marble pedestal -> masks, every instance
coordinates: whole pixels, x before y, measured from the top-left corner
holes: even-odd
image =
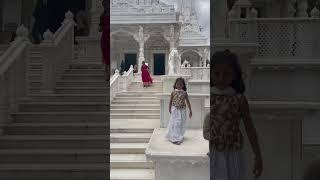
[[[189,93],[193,93],[208,94],[210,91],[210,80],[189,80],[188,83],[188,91]]]
[[[203,138],[202,134],[202,130],[187,130],[185,136],[184,142],[180,145],[175,145],[169,142],[165,137],[166,133],[166,129],[158,128],[154,132],[151,138],[149,145],[146,150],[147,159],[153,161],[155,168],[155,180],[209,180],[209,158],[207,154],[209,150],[208,146],[208,142]]]

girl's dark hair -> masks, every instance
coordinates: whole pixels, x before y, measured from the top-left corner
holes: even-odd
[[[176,85],[179,81],[180,82],[183,84],[183,88],[181,88],[185,91],[187,91],[186,84],[185,85],[185,81],[182,77],[178,77],[180,78],[177,78],[174,84],[173,88],[176,89]]]
[[[217,64],[226,64],[231,65],[233,70],[235,74],[235,79],[232,81],[231,86],[237,93],[239,93],[243,94],[245,91],[245,85],[242,76],[242,72],[241,67],[238,61],[238,56],[234,53],[230,52],[228,49],[224,51],[218,51],[213,54],[211,58],[212,63],[210,63],[210,67],[211,71],[210,73],[212,78],[214,74],[213,69],[213,67]],[[212,79],[211,82],[211,86],[214,86]]]

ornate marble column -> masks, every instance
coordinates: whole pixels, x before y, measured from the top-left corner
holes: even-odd
[[[176,42],[179,36],[176,35],[179,34],[175,32],[175,28],[173,24],[171,25],[170,26],[170,31],[166,34],[165,32],[163,35],[164,38],[169,42],[170,46],[170,53],[175,47],[176,49]]]
[[[139,72],[141,71],[140,67],[142,66],[142,62],[145,61],[144,52],[144,46],[145,42],[149,39],[150,35],[146,34],[144,34],[144,28],[141,26],[139,26],[139,30],[138,33],[134,35],[134,39],[139,43],[139,47],[138,64],[138,68],[139,66],[138,70]]]
[[[91,18],[90,35],[90,36],[95,37],[97,37],[99,33],[98,34],[99,30],[100,16],[101,12],[102,14],[103,9],[102,4],[102,0],[91,0],[91,12],[90,10]]]

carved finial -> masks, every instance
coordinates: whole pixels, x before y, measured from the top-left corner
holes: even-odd
[[[258,11],[254,8],[252,8],[250,12],[250,17],[253,18],[257,18],[258,16]]]
[[[316,18],[318,18],[320,13],[318,8],[316,6],[312,9],[311,13],[311,17]]]
[[[115,71],[115,74],[119,74],[119,70],[117,68]]]
[[[45,42],[53,42],[53,34],[48,28],[44,33],[43,35],[44,41]]]
[[[208,62],[207,67],[210,67],[210,63],[209,64]]]
[[[68,19],[73,19],[74,17],[73,13],[71,11],[67,11],[69,12],[65,13],[65,18]]]
[[[17,37],[21,38],[28,39],[29,32],[27,28],[23,25],[23,24],[17,28],[16,33]]]
[[[230,11],[229,11],[228,15],[230,19],[236,19],[237,17],[237,13],[234,5]]]
[[[133,65],[130,65],[130,69],[133,69]]]

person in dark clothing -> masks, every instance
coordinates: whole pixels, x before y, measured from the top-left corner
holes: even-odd
[[[43,38],[42,39],[43,34],[46,30],[48,27],[48,19],[49,17],[48,12],[47,1],[43,0],[38,0],[36,6],[35,10],[33,14],[35,21],[32,32],[34,43],[39,44]]]

